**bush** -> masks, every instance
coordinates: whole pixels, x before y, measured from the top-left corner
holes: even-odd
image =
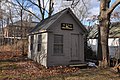
[[[97,60],[96,52],[93,51],[91,47],[92,46],[86,46],[85,51],[85,55],[86,59],[90,59]]]
[[[7,45],[0,46],[0,51],[3,52],[10,52],[22,54],[23,56],[27,56],[28,50],[28,41],[26,40],[20,40],[18,41],[14,44],[9,45],[11,44],[5,44]]]

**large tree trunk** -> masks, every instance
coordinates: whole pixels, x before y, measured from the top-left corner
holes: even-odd
[[[101,23],[100,30],[100,40],[99,44],[100,42],[99,47],[100,51],[99,49],[100,52],[99,55],[101,55],[100,58],[101,56],[101,60],[99,62],[99,66],[103,68],[106,68],[109,64],[109,51],[108,42],[109,28],[109,20],[105,20],[101,21],[100,25]]]
[[[108,1],[110,0],[101,0],[100,9],[100,14],[99,19],[100,23],[99,30],[100,31],[99,34],[98,46],[99,48],[98,47],[99,54],[98,52],[99,62],[99,66],[103,68],[106,68],[109,64],[109,51],[108,42],[109,30],[110,20],[110,16],[107,12],[107,10],[109,7],[109,2]]]
[[[99,66],[103,68],[105,68],[110,64],[109,55],[108,39],[109,33],[110,20],[110,16],[113,11],[116,7],[117,6],[120,4],[120,0],[116,0],[111,6],[110,8],[110,4],[111,0],[100,0],[100,14],[98,18],[99,18],[100,26],[99,30],[100,32],[99,33],[98,48],[99,46],[98,50],[98,54]]]

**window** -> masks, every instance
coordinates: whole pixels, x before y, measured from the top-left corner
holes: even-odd
[[[30,50],[33,50],[34,38],[33,34],[30,38],[32,38],[30,40],[31,44],[30,42],[31,46],[30,44]]]
[[[38,46],[37,50],[38,52],[41,51],[41,46],[42,40],[41,35],[38,35]]]
[[[59,54],[57,55],[63,54],[63,35],[54,35],[54,54]]]

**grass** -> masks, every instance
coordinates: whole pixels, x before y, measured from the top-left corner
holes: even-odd
[[[24,57],[15,57],[17,58],[12,58],[4,60],[0,60],[0,80],[120,80],[120,74],[112,70],[112,68],[104,69],[98,69],[92,68],[88,69],[90,68],[83,69],[71,67],[55,67],[47,69],[44,67],[36,63],[35,62]]]

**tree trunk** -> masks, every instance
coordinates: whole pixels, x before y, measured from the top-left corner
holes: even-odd
[[[103,20],[102,22],[101,20],[100,33],[100,40],[99,49],[101,50],[98,50],[102,53],[98,53],[101,55],[101,60],[99,62],[99,66],[103,68],[106,68],[109,64],[109,55],[108,42],[109,28],[109,20]]]
[[[110,20],[110,16],[114,9],[120,4],[120,0],[115,0],[115,1],[110,7],[110,4],[111,0],[100,0],[100,14],[98,18],[99,18],[100,25],[99,40],[97,40],[101,42],[98,42],[98,48],[99,46],[98,50],[99,54],[98,52],[99,65],[100,67],[105,68],[110,64],[109,53],[108,40],[109,32]]]
[[[100,25],[99,30],[100,28],[99,32],[100,30],[99,35],[99,39],[98,46],[99,44],[98,48],[99,46],[98,52],[99,50],[99,55],[101,55],[97,57],[102,57],[100,58],[99,59],[99,66],[103,68],[107,68],[105,67],[109,66],[109,52],[108,41],[109,33],[110,19],[110,15],[108,14],[107,13],[105,9],[104,11],[102,7],[100,17]]]
[[[49,3],[49,10],[48,17],[51,17],[53,10],[53,4],[54,6],[53,0],[50,0]]]
[[[110,19],[110,14],[107,13],[107,11],[109,8],[109,6],[110,0],[101,0],[100,9],[100,14],[99,19],[100,23],[99,32],[99,38],[98,42],[99,40],[98,45],[99,48],[98,49],[99,54],[98,52],[99,62],[99,66],[102,68],[106,68],[109,64],[109,54],[108,39],[109,33]]]

